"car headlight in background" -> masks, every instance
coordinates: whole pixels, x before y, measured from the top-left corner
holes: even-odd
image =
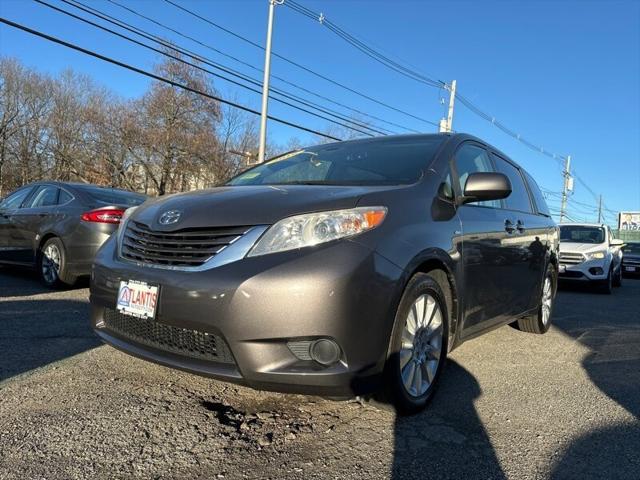
[[[604,259],[606,255],[606,251],[596,251],[598,252],[587,253],[586,255],[587,259],[591,260],[592,259]]]
[[[356,208],[306,214],[289,217],[279,221],[270,227],[254,246],[247,256],[256,256],[311,246],[334,240],[359,234],[379,226],[383,221],[387,213],[387,207],[360,207]]]

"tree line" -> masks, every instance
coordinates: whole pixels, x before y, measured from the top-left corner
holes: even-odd
[[[28,68],[15,59],[0,56],[0,199],[18,186],[42,179],[85,182],[127,189],[152,195],[159,195],[202,188],[223,182],[245,167],[247,159],[232,152],[256,152],[258,143],[258,124],[256,118],[234,108],[221,105],[215,100],[156,81],[152,82],[141,98],[125,99],[87,77],[67,70],[55,77]],[[167,59],[157,63],[153,70],[161,76],[210,95],[217,95],[211,78],[202,71],[173,59]],[[270,153],[298,147],[300,142],[294,138],[286,146],[269,145]]]

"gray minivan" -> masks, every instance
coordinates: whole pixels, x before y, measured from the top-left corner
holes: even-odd
[[[549,328],[557,281],[558,229],[534,180],[504,154],[479,139],[463,134],[428,134],[376,138],[322,145],[290,152],[248,170],[220,187],[150,200],[139,208],[128,210],[117,232],[96,255],[91,286],[92,322],[97,334],[106,342],[130,354],[165,365],[259,389],[338,397],[383,390],[402,412],[414,412],[424,407],[433,393],[448,352],[466,340],[508,323],[526,332],[545,333]]]

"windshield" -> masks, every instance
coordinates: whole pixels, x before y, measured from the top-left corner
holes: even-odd
[[[282,185],[293,184],[316,185],[389,185],[412,184],[419,180],[432,159],[443,138],[439,137],[391,139],[381,141],[336,143],[292,152],[275,158],[243,173],[228,182],[228,185]]]
[[[146,200],[146,196],[122,190],[98,187],[75,187],[78,188],[88,195],[95,201],[104,205],[111,205],[126,206],[130,207],[139,205]]]
[[[560,227],[560,242],[581,243],[586,243],[599,244],[604,242],[605,238],[605,233],[603,227],[596,227],[568,225]]]
[[[623,252],[626,253],[632,254],[636,254],[640,255],[640,243],[636,242],[632,243],[629,243],[625,246],[623,248]]]

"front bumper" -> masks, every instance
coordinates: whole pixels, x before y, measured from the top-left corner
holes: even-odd
[[[609,262],[605,259],[596,259],[592,260],[587,260],[578,264],[565,264],[560,259],[560,267],[558,276],[560,280],[566,280],[588,282],[599,282],[604,281],[607,279],[609,271]]]
[[[91,287],[92,323],[95,331],[104,341],[130,354],[168,366],[260,389],[330,396],[349,396],[376,388],[384,366],[396,307],[402,292],[403,271],[362,244],[351,241],[338,241],[308,249],[249,258],[201,272],[172,271],[140,266],[122,260],[116,256],[114,235],[101,249],[94,262]],[[223,341],[232,356],[231,363],[212,361],[134,340],[109,327],[104,318],[115,310],[117,291],[121,280],[137,280],[160,286],[155,322],[175,329],[215,336]],[[324,366],[312,360],[300,360],[287,345],[288,341],[328,338],[336,341],[342,350],[340,361],[330,366]]]

